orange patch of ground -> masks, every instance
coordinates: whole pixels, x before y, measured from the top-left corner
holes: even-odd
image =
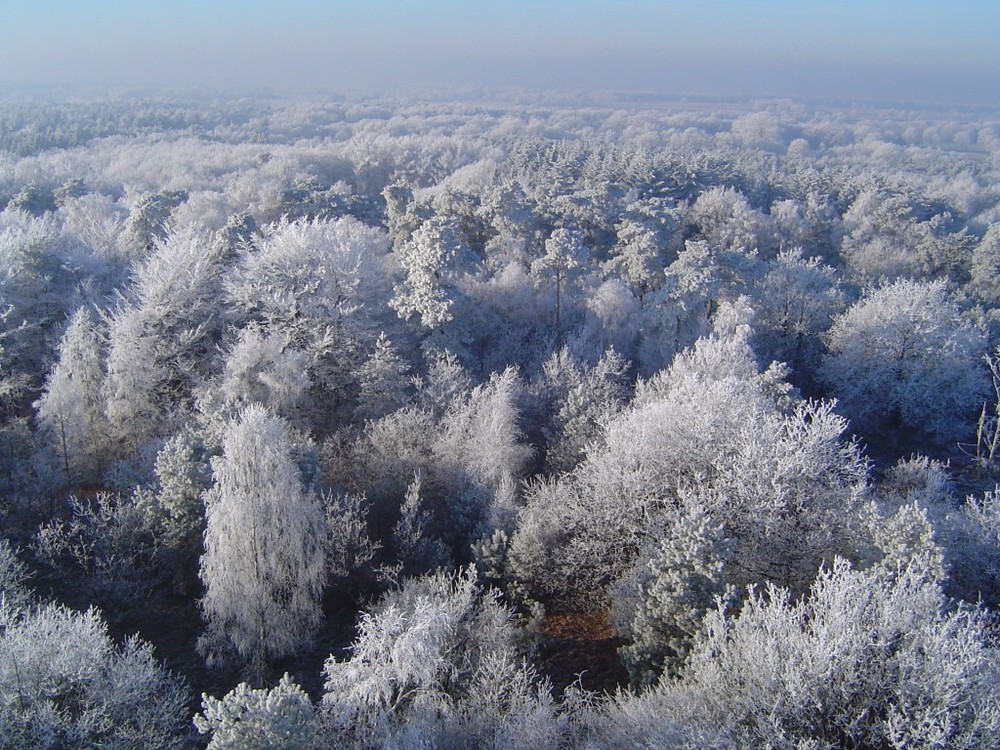
[[[627,684],[628,676],[618,657],[617,649],[625,642],[616,637],[605,611],[593,612],[555,612],[547,615],[540,624],[539,631],[542,637],[536,656],[541,669],[551,680],[556,693],[560,695],[565,688],[577,682],[585,689],[600,692],[613,692],[616,688]]]

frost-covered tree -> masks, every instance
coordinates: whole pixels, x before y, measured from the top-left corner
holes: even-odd
[[[54,334],[77,305],[73,293],[74,278],[69,268],[74,264],[60,235],[58,222],[51,213],[36,217],[15,208],[0,211],[0,329],[4,350],[4,380],[16,376],[33,380],[50,365],[51,343],[58,339],[56,335],[46,342],[46,335]]]
[[[377,339],[374,352],[358,371],[360,390],[355,416],[359,418],[377,419],[405,405],[410,382],[408,377],[409,367],[394,347],[384,330]]]
[[[594,367],[587,367],[575,360],[567,349],[552,355],[545,365],[544,374],[551,397],[553,414],[550,427],[544,428],[548,442],[546,462],[549,469],[556,471],[571,470],[583,459],[589,446],[601,438],[602,424],[622,408],[626,399],[628,362],[613,350],[607,350]]]
[[[121,283],[126,275],[130,254],[125,226],[126,208],[105,194],[90,193],[84,196],[69,199],[61,203],[58,214],[62,222],[63,237],[76,249],[77,257],[89,260],[89,264],[85,266],[93,275],[93,280],[103,289]]]
[[[388,298],[387,258],[388,244],[384,233],[349,217],[330,221],[316,220],[283,221],[264,227],[256,245],[243,248],[238,267],[227,287],[231,300],[251,317],[288,332],[293,343],[300,346],[310,339],[309,327],[346,324],[363,305],[381,306]]]
[[[982,299],[992,305],[1000,304],[1000,223],[995,223],[990,225],[981,240],[972,251],[970,264],[971,278],[968,286]]]
[[[486,244],[484,261],[493,268],[501,267],[513,261],[523,262],[536,242],[541,243],[539,221],[533,210],[534,206],[518,181],[504,181],[483,193],[479,213],[485,216],[495,234]]]
[[[509,368],[500,374],[494,374],[488,382],[474,388],[465,399],[457,399],[443,417],[434,444],[428,475],[438,486],[447,509],[441,521],[447,533],[442,535],[461,548],[465,547],[486,520],[490,503],[501,487],[522,477],[533,451],[524,439],[520,424],[519,398],[523,391],[523,384],[515,368]]]
[[[843,241],[841,255],[848,268],[860,276],[894,280],[902,278],[933,280],[940,278],[962,283],[970,277],[970,263],[975,251],[975,238],[957,224],[951,212],[940,208],[928,210],[925,197],[912,190],[865,187],[858,195],[843,217],[846,234]]]
[[[359,433],[345,433],[342,440],[328,441],[328,448],[324,453],[324,469],[326,476],[343,483],[354,492],[364,492],[374,501],[385,501],[396,507],[415,471],[424,471],[430,460],[434,435],[437,429],[435,420],[425,411],[412,407],[404,407],[378,420],[366,422]]]
[[[178,750],[187,746],[187,691],[182,681],[156,662],[150,645],[134,637],[116,647],[101,616],[94,608],[80,613],[59,605],[48,604],[34,609],[16,609],[0,604],[0,747],[4,750],[75,748]]]
[[[194,389],[206,378],[215,359],[215,344],[223,322],[220,306],[222,274],[226,260],[226,251],[219,239],[195,228],[184,228],[156,241],[152,252],[134,267],[128,290],[106,316],[108,344],[106,363],[106,414],[116,443],[126,451],[134,451],[150,439],[159,436],[183,407],[192,405]]]
[[[243,682],[220,699],[202,695],[202,712],[193,718],[199,733],[211,735],[207,750],[313,750],[317,747],[318,733],[314,707],[309,697],[286,673],[275,687],[268,689],[255,689]]]
[[[257,222],[249,211],[242,211],[229,217],[220,231],[220,239],[229,253],[236,253],[240,248],[244,247],[250,243],[257,228]]]
[[[30,575],[26,566],[19,557],[15,548],[5,539],[0,538],[0,599],[6,607],[16,610],[25,608],[29,602],[31,595],[26,583]]]
[[[742,142],[745,146],[774,151],[780,151],[784,145],[784,140],[781,123],[772,112],[764,111],[755,111],[747,114],[743,114],[733,120],[730,128],[730,132],[732,136]]]
[[[785,251],[799,248],[809,257],[819,256],[828,262],[834,258],[835,250],[841,239],[840,215],[829,196],[818,192],[812,187],[803,200],[789,199],[776,201],[771,205],[769,213],[778,251]]]
[[[254,323],[241,330],[226,359],[220,387],[221,394],[227,404],[238,407],[254,403],[261,404],[274,413],[289,418],[304,398],[310,386],[308,371],[308,357],[305,353],[290,346],[286,336],[276,331],[267,332]]]
[[[638,299],[642,300],[648,291],[662,283],[664,266],[663,260],[666,249],[664,239],[656,226],[627,216],[616,227],[617,244],[614,249],[614,255],[606,267],[607,273],[621,278],[636,292]]]
[[[642,336],[642,304],[625,282],[619,279],[608,279],[587,292],[583,300],[583,321],[566,340],[573,351],[588,361],[593,361],[608,349],[613,349],[628,357],[634,357]]]
[[[160,573],[154,553],[154,542],[146,527],[144,513],[132,498],[109,492],[100,492],[94,497],[69,497],[60,512],[39,527],[33,547],[37,556],[57,572],[61,579],[71,584],[72,594],[87,603],[97,601],[113,616],[121,615],[147,598]]]
[[[457,228],[450,220],[434,217],[421,224],[397,254],[407,276],[397,286],[390,304],[402,318],[407,319],[417,316],[421,325],[428,329],[436,329],[455,318],[453,308],[460,294],[457,283],[462,267],[468,265],[472,252],[460,241]]]
[[[717,249],[743,253],[751,255],[768,250],[771,228],[767,216],[752,208],[744,195],[737,189],[721,187],[708,189],[699,195],[692,206],[687,218],[697,226],[701,236]]]
[[[725,593],[723,567],[731,552],[732,542],[725,539],[723,526],[714,522],[696,501],[681,509],[679,516],[663,529],[662,536],[653,543],[653,551],[633,577],[637,600],[635,610],[627,627],[632,642],[621,649],[622,658],[629,670],[632,682],[637,685],[651,685],[665,672],[676,673],[686,657],[705,614],[715,606],[716,599]]]
[[[774,585],[752,592],[739,611],[732,614],[721,607],[708,615],[704,631],[679,678],[661,680],[655,689],[639,695],[624,695],[611,702],[594,726],[602,747],[658,746],[669,735],[673,746],[825,748],[992,748],[1000,725],[1000,673],[984,616],[965,608],[949,609],[935,581],[926,579],[922,568],[854,570],[840,559],[822,572],[803,600]]]
[[[399,510],[399,518],[394,526],[392,536],[393,547],[402,572],[408,575],[423,573],[444,567],[448,561],[448,553],[440,539],[429,535],[432,522],[431,514],[425,509],[421,493],[421,479],[418,473],[408,486]]]
[[[912,210],[906,196],[869,184],[858,193],[843,215],[844,237],[841,252],[842,259],[850,269],[863,276],[894,279],[905,274],[919,276],[906,236],[907,229],[912,225]]]
[[[374,749],[389,746],[409,747],[418,743],[434,746],[505,748],[555,747],[564,735],[547,685],[521,659],[513,613],[499,602],[496,592],[480,590],[473,569],[453,575],[441,573],[407,581],[401,589],[388,593],[372,610],[362,613],[358,634],[347,660],[328,659],[325,666],[326,684],[321,708],[335,744]]]
[[[59,456],[67,482],[71,483],[92,478],[104,458],[108,430],[104,414],[103,384],[104,378],[100,333],[87,308],[80,308],[73,317],[60,342],[58,353],[59,358],[48,377],[44,394],[35,404],[39,425]]]
[[[481,254],[487,241],[493,233],[479,213],[480,199],[478,193],[482,188],[475,186],[476,192],[472,192],[467,188],[457,187],[453,184],[448,184],[437,192],[432,198],[431,205],[436,215],[445,217],[454,222],[461,242],[476,254]],[[470,165],[470,168],[482,167],[488,171],[491,166],[487,163],[482,165]],[[448,182],[454,181],[458,184],[458,172]]]
[[[164,238],[168,230],[167,224],[172,211],[188,199],[188,194],[182,190],[171,190],[160,193],[147,193],[138,197],[131,208],[126,225],[126,231],[134,253],[140,256],[154,247],[156,241]]]
[[[672,367],[638,386],[631,404],[605,423],[599,440],[594,441],[580,465],[570,474],[529,486],[518,529],[511,541],[511,560],[530,587],[547,596],[601,599],[608,585],[625,574],[663,517],[697,496],[714,521],[724,525],[726,537],[737,539],[728,581],[740,586],[761,580],[776,580],[802,591],[820,565],[835,549],[849,555],[858,499],[866,480],[866,466],[854,444],[842,441],[847,422],[833,412],[832,404],[795,400],[779,367],[760,372],[747,342],[750,330],[735,317],[736,326],[726,325],[677,357]],[[734,315],[725,307],[716,318],[721,325]]]
[[[916,455],[897,461],[872,487],[871,500],[862,507],[862,531],[870,550],[862,545],[860,559],[867,563],[880,565],[890,570],[905,564],[923,564],[928,577],[938,580],[948,598],[994,607],[1000,598],[1000,539],[991,526],[993,492],[968,496],[963,503],[958,495],[951,470],[945,463]]]
[[[799,249],[781,250],[770,264],[766,275],[755,284],[751,292],[755,308],[753,344],[756,352],[766,361],[782,361],[790,366],[799,383],[808,382],[818,365],[823,346],[818,337],[830,327],[834,315],[840,313],[846,305],[845,294],[838,288],[836,270],[821,263],[818,257],[804,258]]]
[[[734,254],[723,255],[704,240],[689,240],[667,269],[663,285],[647,296],[640,318],[642,337],[638,353],[640,371],[648,376],[668,366],[676,353],[689,347],[711,331],[711,319],[723,302],[736,296],[735,292],[743,285],[741,272],[748,262],[745,256]]]
[[[361,363],[361,352],[380,330],[392,330],[387,301],[391,295],[388,240],[383,232],[349,217],[332,220],[286,220],[263,227],[256,242],[241,247],[238,263],[225,282],[229,301],[241,318],[261,324],[264,335],[283,335],[285,351],[302,351],[308,358],[308,375],[315,398],[310,416],[313,425],[331,417],[355,371]]]
[[[40,187],[34,183],[28,183],[9,202],[8,207],[29,213],[34,216],[40,216],[56,209],[55,198],[51,190]]]
[[[1000,488],[993,489],[977,495],[969,495],[960,506],[956,517],[947,515],[945,519],[953,524],[937,523],[935,529],[946,557],[949,589],[968,601],[981,602],[992,607],[1000,603]],[[949,511],[955,508],[954,497],[947,495]]]
[[[974,423],[974,414],[986,386],[979,362],[986,349],[982,333],[964,318],[942,281],[923,282],[900,280],[873,290],[835,319],[827,338],[829,353],[820,373],[857,431],[877,431],[887,429],[914,430],[942,443],[968,436]]]
[[[405,243],[419,227],[422,221],[427,219],[427,208],[414,203],[413,191],[408,185],[401,183],[395,183],[386,187],[381,193],[385,201],[385,221],[386,229],[391,245],[396,249],[402,248]]]
[[[569,292],[571,283],[578,277],[587,272],[589,253],[580,231],[564,228],[557,228],[545,242],[543,255],[532,262],[530,271],[543,284],[552,288],[554,292],[554,328],[557,341],[562,339],[562,313],[565,307],[565,295]]]
[[[357,576],[375,556],[380,545],[369,537],[369,517],[370,503],[364,495],[324,493],[322,498],[326,520],[327,534],[325,541],[327,571],[330,578],[349,579]]]
[[[188,555],[199,550],[205,527],[205,508],[202,494],[211,487],[212,475],[208,452],[197,436],[190,431],[184,430],[167,440],[156,456],[154,468],[156,479],[155,486],[136,488],[136,503],[145,516],[145,523],[160,544]]]
[[[459,399],[467,398],[473,387],[473,380],[469,372],[451,351],[432,351],[428,353],[427,371],[426,376],[415,378],[417,402],[421,409],[428,411],[436,417],[441,417]]]
[[[867,519],[873,541],[882,557],[877,563],[891,573],[909,566],[921,569],[928,580],[942,582],[945,577],[943,552],[934,540],[934,529],[928,517],[928,511],[915,501],[910,504],[901,505],[890,515],[883,515],[875,504],[868,508]]]
[[[216,645],[232,648],[257,680],[264,676],[269,659],[289,654],[308,642],[321,620],[320,600],[325,579],[324,539],[326,522],[316,494],[305,488],[292,455],[292,442],[284,421],[271,415],[259,404],[245,407],[232,422],[224,440],[222,456],[213,461],[214,485],[205,495],[207,523],[200,575],[206,589],[200,604],[210,632],[202,642],[210,658]]]
[[[140,310],[122,305],[112,313],[107,326],[109,345],[106,362],[107,376],[104,382],[105,415],[114,444],[123,453],[136,451],[163,428],[168,405],[161,390],[168,380],[167,369],[161,357],[157,357],[157,339],[149,332]]]
[[[472,389],[467,398],[453,403],[452,409],[443,417],[441,434],[436,439],[435,449],[443,469],[467,473],[474,481],[494,488],[507,477],[520,477],[532,452],[530,446],[525,444],[519,422],[518,399],[524,387],[516,368],[508,368],[502,373],[493,375],[488,382]]]

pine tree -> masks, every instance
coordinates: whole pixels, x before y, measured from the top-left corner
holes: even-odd
[[[375,350],[359,371],[360,392],[358,398],[359,403],[354,415],[359,418],[378,419],[398,409],[406,403],[409,383],[407,376],[409,367],[400,356],[384,331],[377,338]]]
[[[407,274],[405,280],[397,286],[390,304],[406,320],[418,315],[421,325],[428,329],[434,329],[454,319],[453,306],[461,295],[457,285],[458,267],[466,263],[471,253],[460,242],[456,227],[453,222],[435,217],[425,222],[416,230],[400,252],[400,262]]]
[[[202,703],[204,713],[194,716],[194,723],[200,733],[213,735],[208,745],[209,750],[309,750],[316,747],[317,730],[313,706],[307,694],[286,673],[276,687],[269,689],[254,689],[243,682],[219,700],[203,694]]]
[[[664,536],[657,541],[653,557],[646,562],[646,580],[639,585],[639,602],[631,624],[633,643],[620,650],[634,684],[652,685],[663,672],[674,672],[681,666],[704,616],[724,590],[723,566],[733,543],[723,538],[723,526],[714,524],[703,508],[695,503],[686,509]]]

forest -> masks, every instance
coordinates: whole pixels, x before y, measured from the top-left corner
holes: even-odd
[[[1000,722],[1000,123],[995,110],[754,99],[589,96],[579,99],[513,91],[315,98],[45,97],[5,91],[0,108],[0,748],[296,749],[347,748],[776,748],[996,748]]]

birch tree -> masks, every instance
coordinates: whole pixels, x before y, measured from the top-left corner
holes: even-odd
[[[85,308],[81,308],[73,317],[59,345],[59,359],[48,376],[45,393],[36,403],[39,424],[60,457],[67,481],[71,482],[87,477],[97,469],[106,440],[106,421],[104,417],[103,385],[104,379],[99,332],[90,314]]]
[[[291,653],[307,643],[321,621],[321,598],[325,574],[324,517],[317,495],[304,488],[292,455],[292,442],[283,419],[271,416],[258,404],[244,409],[233,422],[223,442],[223,455],[213,461],[214,485],[206,494],[207,526],[200,575],[207,589],[200,604],[210,632],[199,644],[211,661],[220,647],[234,649],[238,658],[246,664],[253,679],[263,678],[269,659]]]

